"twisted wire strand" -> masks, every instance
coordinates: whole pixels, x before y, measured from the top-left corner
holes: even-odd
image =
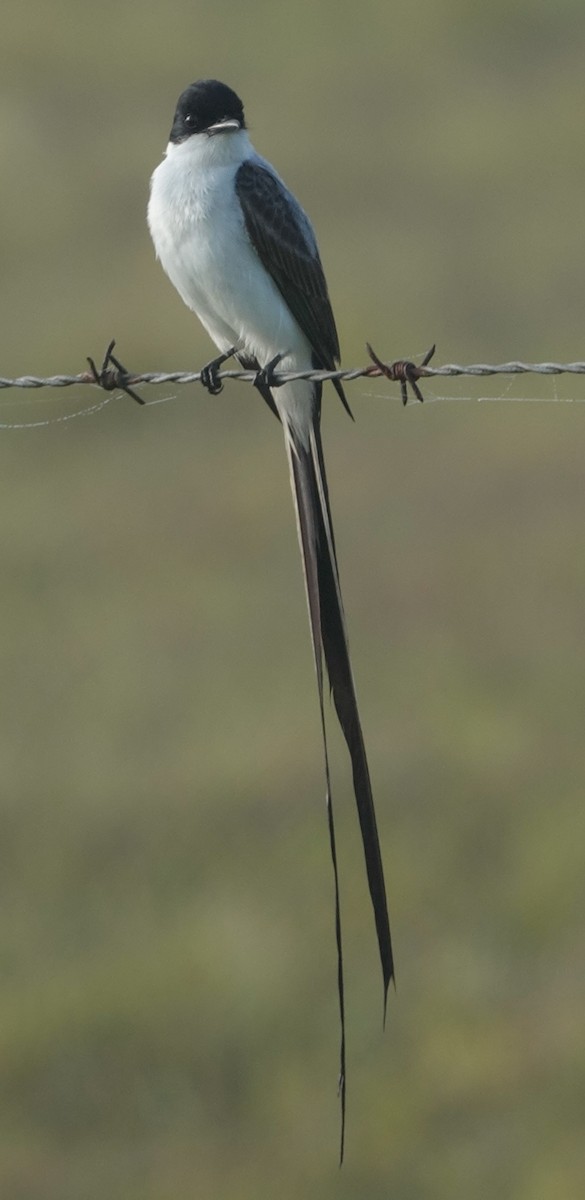
[[[61,374],[45,377],[26,375],[14,378],[0,377],[0,389],[17,388],[27,389],[58,388],[91,384],[105,387],[110,390],[141,385],[184,384],[201,382],[202,371],[142,372],[119,371],[109,367],[102,373],[108,380],[97,378],[91,370],[74,375]],[[513,361],[500,364],[447,364],[436,366],[423,365],[416,367],[416,379],[442,377],[479,377],[528,374],[543,375],[585,374],[585,362],[579,361],[566,363],[548,362],[535,363]],[[336,381],[349,381],[364,377],[373,378],[384,376],[385,372],[375,365],[370,364],[363,367],[335,370],[273,371],[274,383],[283,383],[301,379],[319,382]],[[220,370],[217,375],[218,380],[236,380],[253,384],[257,373],[250,370]]]

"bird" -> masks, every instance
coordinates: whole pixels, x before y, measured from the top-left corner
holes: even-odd
[[[302,560],[317,683],[324,762],[329,836],[334,878],[340,1035],[341,1161],[344,1153],[346,1084],[344,975],[339,881],[326,725],[324,664],[334,705],[351,759],[353,784],[375,924],[383,985],[383,1013],[385,1021],[389,984],[395,977],[384,873],[373,796],[350,659],[320,428],[322,383],[304,379],[283,381],[283,373],[316,370],[333,371],[340,360],[339,340],[315,233],[307,215],[272,165],[255,151],[248,133],[242,101],[230,87],[214,79],[202,79],[185,88],[178,100],[164,157],[152,175],[147,218],[157,258],[185,304],[195,313],[220,353],[201,370],[202,382],[213,395],[222,389],[218,368],[233,355],[246,370],[253,370],[256,389],[282,425]],[[340,380],[332,380],[345,409],[352,415]]]

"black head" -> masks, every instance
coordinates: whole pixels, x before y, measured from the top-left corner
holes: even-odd
[[[200,80],[190,85],[179,97],[170,136],[170,141],[176,143],[184,141],[192,135],[205,133],[209,136],[245,128],[243,105],[236,93],[226,85],[216,80]]]

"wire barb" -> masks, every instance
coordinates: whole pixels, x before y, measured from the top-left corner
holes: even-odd
[[[87,359],[90,369],[92,380],[107,391],[122,390],[140,405],[147,403],[128,385],[132,378],[120,361],[114,356],[113,351],[116,342],[113,338],[107,348],[99,372],[93,358],[88,355]]]
[[[390,364],[384,363],[374,351],[370,343],[365,343],[369,355],[381,374],[394,382],[400,383],[403,406],[408,403],[408,386],[410,386],[416,398],[420,403],[424,403],[424,398],[416,382],[425,375],[424,368],[428,365],[435,352],[436,347],[434,343],[424,357],[420,367],[410,360],[396,360]]]

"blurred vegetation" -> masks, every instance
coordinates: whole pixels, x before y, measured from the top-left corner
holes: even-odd
[[[527,380],[426,387],[427,405],[407,409],[380,383],[351,385],[355,428],[331,395],[323,416],[345,598],[387,870],[399,978],[383,1037],[376,956],[345,753],[333,736],[348,975],[349,1086],[347,1163],[337,1171],[337,1030],[332,899],[315,688],[284,454],[277,425],[247,387],[229,387],[214,401],[197,388],[160,391],[170,402],[142,410],[120,397],[94,417],[61,420],[91,402],[87,394],[1,394],[0,425],[49,420],[33,431],[0,429],[1,680],[0,1194],[10,1200],[176,1200],[189,1197],[449,1200],[456,1196],[570,1200],[583,1192],[583,809],[585,408],[580,404],[474,404],[478,396],[584,400],[582,381]],[[387,357],[418,353],[437,340],[439,361],[583,358],[583,98],[584,6],[571,0],[415,0],[411,3],[160,3],[6,2],[3,26],[0,330],[3,374],[76,372],[115,335],[122,360],[135,370],[200,366],[210,346],[154,261],[144,219],[149,176],[165,146],[177,93],[194,78],[215,74],[242,92],[256,146],[275,163],[316,221],[347,365],[363,361],[366,337]],[[437,394],[468,401],[432,404]]]

